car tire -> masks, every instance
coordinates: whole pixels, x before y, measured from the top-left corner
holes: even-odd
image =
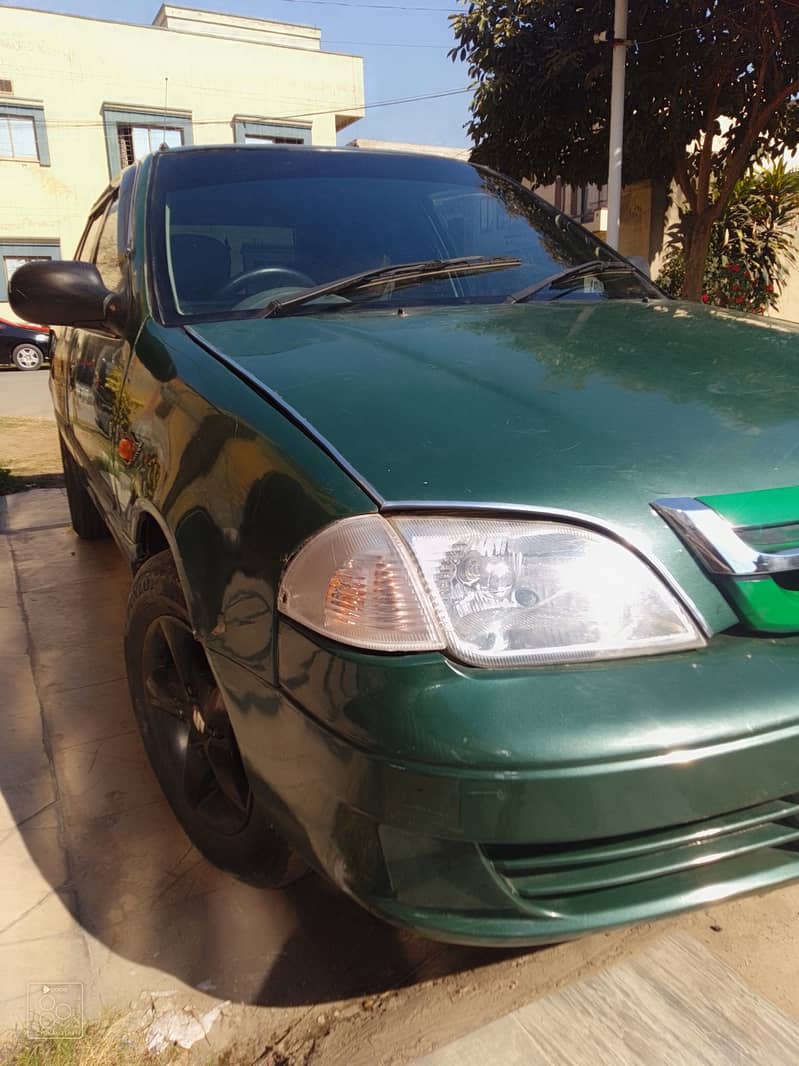
[[[40,369],[43,365],[44,359],[43,353],[36,345],[29,343],[21,343],[14,348],[12,352],[12,360],[17,369],[24,371],[31,371]]]
[[[80,469],[64,443],[59,432],[59,442],[63,466],[66,492],[72,527],[80,539],[93,540],[109,537],[109,530],[83,482]]]
[[[172,554],[164,551],[147,560],[137,573],[129,597],[125,639],[126,666],[132,703],[147,754],[168,802],[192,843],[214,864],[250,884],[280,888],[301,876],[308,869],[274,826],[254,797],[222,696],[211,670],[202,644],[194,635]]]

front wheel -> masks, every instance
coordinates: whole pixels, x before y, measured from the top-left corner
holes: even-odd
[[[16,346],[12,352],[12,360],[17,368],[24,371],[31,371],[39,369],[43,363],[43,355],[40,349],[35,345],[27,343],[23,343]]]
[[[251,883],[278,887],[296,879],[306,868],[277,831],[254,797],[227,711],[201,643],[194,636],[172,556],[167,550],[149,559],[139,570],[130,592],[125,638],[126,663],[132,703],[148,756],[166,797],[191,841],[212,863]]]

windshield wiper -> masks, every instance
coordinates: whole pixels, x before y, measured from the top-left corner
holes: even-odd
[[[463,276],[485,270],[495,270],[513,268],[521,265],[521,260],[513,257],[497,256],[463,256],[444,259],[411,262],[378,267],[303,290],[292,296],[270,302],[256,317],[276,317],[324,296],[333,295],[343,295],[348,292],[366,288],[382,286],[392,282],[400,286],[412,285],[439,275]]]
[[[621,260],[600,260],[594,259],[559,272],[508,296],[506,302],[511,303],[523,302],[543,291],[560,283],[565,283],[585,277],[598,275],[610,271],[616,273],[624,273],[633,274],[640,277],[640,273],[633,265]]]

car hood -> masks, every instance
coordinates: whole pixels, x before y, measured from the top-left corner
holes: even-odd
[[[700,604],[713,629],[735,619],[719,592],[701,577],[676,537],[648,505],[659,497],[738,493],[799,483],[799,326],[679,302],[621,303],[557,303],[459,309],[331,314],[205,324],[194,330],[274,391],[311,423],[386,500],[508,504],[576,511],[618,526],[670,569]]]

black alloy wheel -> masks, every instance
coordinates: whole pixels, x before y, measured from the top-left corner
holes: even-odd
[[[278,831],[254,795],[227,709],[201,642],[195,637],[172,556],[167,550],[146,561],[137,573],[130,593],[125,638],[126,663],[132,703],[148,756],[166,797],[191,841],[211,862],[251,883],[275,887],[290,883],[306,871],[305,865]]]
[[[145,635],[142,659],[143,680],[146,694],[145,711],[148,717],[148,729],[165,758],[170,761],[173,774],[181,781],[186,802],[208,826],[225,835],[236,834],[247,824],[252,803],[252,794],[230,721],[201,645],[195,639],[188,625],[175,616],[163,615],[151,622]]]

